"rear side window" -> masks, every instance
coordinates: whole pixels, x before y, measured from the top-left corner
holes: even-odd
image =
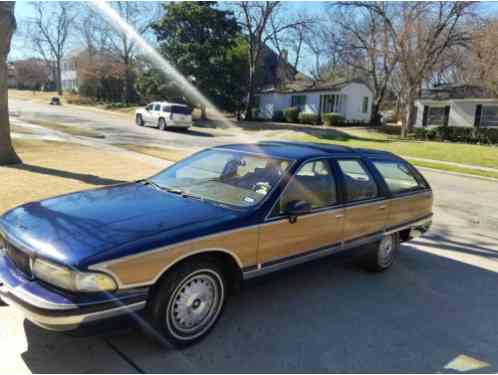
[[[161,109],[159,108],[161,108],[160,104],[156,104],[154,108],[154,111],[160,111]]]
[[[373,161],[374,166],[379,172],[383,178],[391,193],[396,194],[416,190],[422,187],[419,183],[414,173],[402,162],[390,161]]]
[[[351,202],[374,198],[378,196],[378,188],[376,183],[370,174],[360,161],[356,160],[338,160],[337,162],[344,176],[347,202]]]
[[[177,114],[187,115],[191,115],[192,113],[192,109],[188,107],[180,106],[172,106],[172,113]]]

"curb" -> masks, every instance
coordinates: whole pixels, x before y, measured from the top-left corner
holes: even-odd
[[[415,166],[418,168],[416,169],[425,170],[437,173],[444,174],[457,176],[470,178],[483,180],[498,183],[498,179],[490,177],[474,175],[456,172],[442,170],[440,169],[428,168],[430,167]]]

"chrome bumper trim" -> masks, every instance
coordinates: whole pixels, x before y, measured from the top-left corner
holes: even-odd
[[[412,229],[420,227],[425,227],[429,228],[432,222],[432,215],[430,215],[430,216],[404,225],[387,230],[383,233],[387,234],[391,234],[407,229]],[[422,231],[422,234],[423,233],[428,230],[424,230],[426,231]]]
[[[0,297],[8,304],[22,311],[26,318],[36,324],[46,329],[58,331],[65,331],[77,328],[83,324],[123,315],[141,310],[145,307],[146,301],[139,302],[128,305],[90,313],[60,316],[53,316],[46,314],[33,311],[27,308],[11,298],[9,298],[9,293],[5,285],[0,285]]]

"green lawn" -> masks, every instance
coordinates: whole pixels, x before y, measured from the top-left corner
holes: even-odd
[[[409,157],[421,158],[444,161],[487,167],[498,169],[498,147],[437,142],[425,142],[410,140],[400,140],[398,137],[385,135],[377,132],[364,130],[346,130],[330,134],[326,133],[320,134],[306,134],[304,133],[292,134],[285,138],[292,140],[340,144],[353,147],[360,147],[384,150]],[[444,166],[437,169],[448,169]]]

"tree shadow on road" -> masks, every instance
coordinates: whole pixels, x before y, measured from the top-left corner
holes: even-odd
[[[23,170],[31,172],[36,173],[54,176],[63,178],[75,180],[94,185],[109,185],[121,183],[126,182],[126,181],[107,178],[94,175],[90,174],[85,174],[61,170],[29,164],[24,163],[24,164],[9,165],[4,167],[9,168]]]
[[[259,279],[245,285],[240,294],[233,296],[229,302],[220,321],[210,335],[196,345],[180,350],[160,346],[137,328],[121,334],[111,334],[104,341],[108,341],[144,372],[234,372],[238,373],[309,372],[440,372],[446,364],[461,353],[498,366],[498,304],[497,273],[417,250],[411,246],[403,245],[397,264],[388,271],[378,274],[365,272],[349,264],[337,265],[332,258],[324,259]],[[67,347],[81,347],[80,356],[88,362],[94,361],[91,351],[85,350],[86,339],[50,340],[51,357],[41,357],[47,344],[46,333],[27,323],[25,327],[29,350],[22,355],[27,366],[34,372],[69,372],[69,359],[64,354]],[[114,364],[101,361],[97,372],[112,372]]]

